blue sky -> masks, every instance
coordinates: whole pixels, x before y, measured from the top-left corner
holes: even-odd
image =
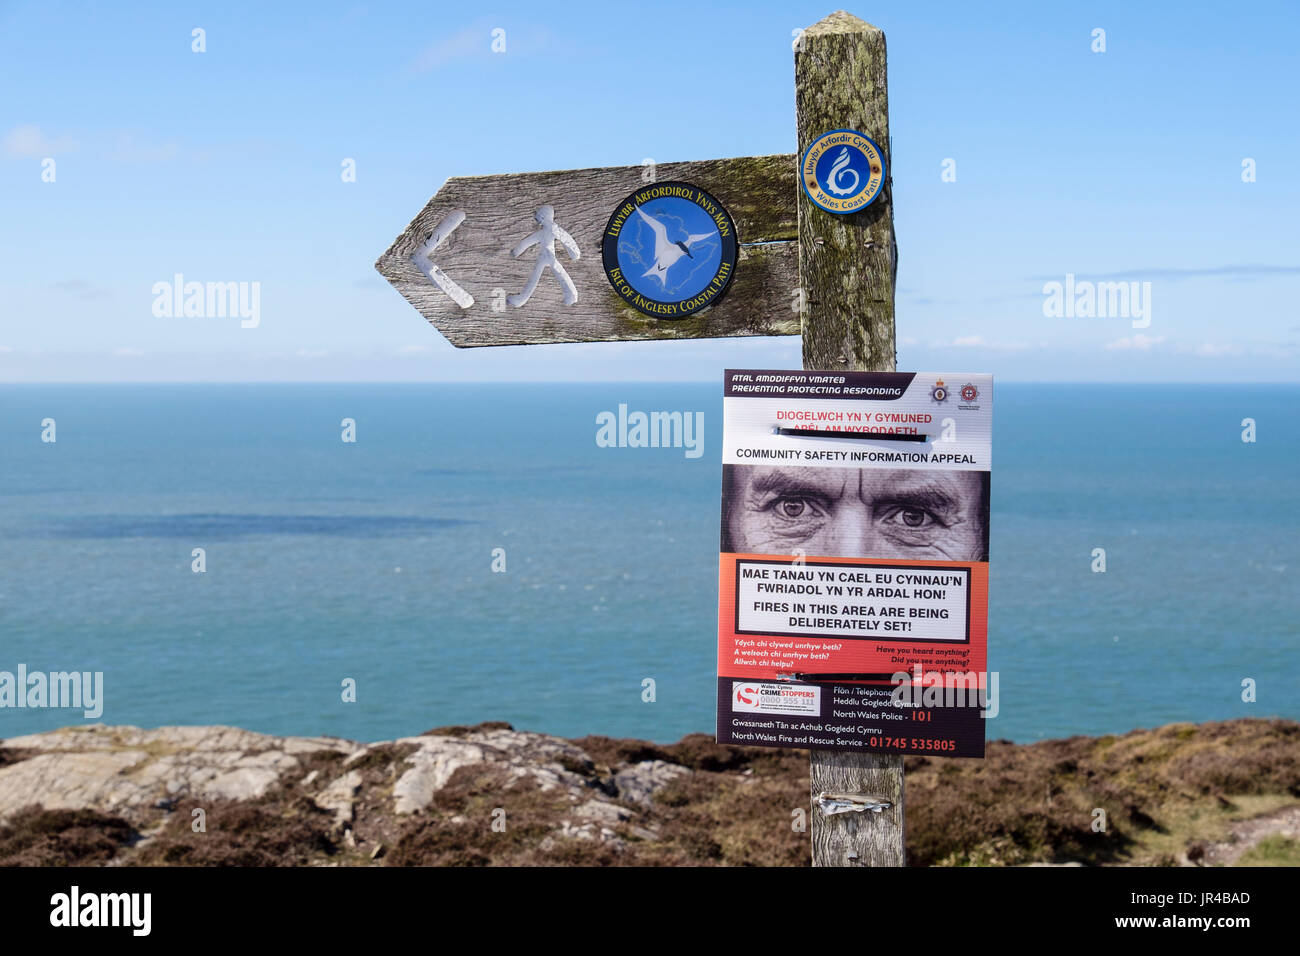
[[[0,381],[286,381],[295,380],[714,379],[724,366],[799,366],[798,338],[454,350],[374,272],[372,263],[447,177],[794,151],[792,31],[828,14],[832,5],[794,2],[624,4],[69,4],[0,4]],[[853,10],[887,31],[898,251],[899,368],[991,372],[1007,381],[1300,381],[1300,220],[1299,9],[1295,4],[1123,3],[920,3],[909,1]],[[151,287],[178,272],[190,278],[261,282],[261,323],[155,317]],[[1135,331],[1129,318],[1047,318],[1042,285],[1069,275],[1151,282],[1151,326]],[[644,81],[656,69],[717,78],[664,105],[649,102]],[[491,52],[491,30],[506,30],[506,53]],[[191,52],[193,28],[205,29],[207,52]],[[356,183],[340,180],[343,159],[356,159]],[[1094,28],[1106,30],[1106,52],[1092,52]],[[1243,159],[1256,161],[1256,182],[1242,182]],[[55,182],[41,181],[44,159],[55,159]],[[940,180],[947,158],[956,160],[956,182]]]

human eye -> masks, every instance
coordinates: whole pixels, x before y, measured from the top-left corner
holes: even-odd
[[[779,519],[792,522],[823,517],[826,512],[826,504],[810,496],[799,494],[783,494],[775,496],[766,503],[763,509]]]
[[[900,505],[887,508],[881,516],[883,522],[904,530],[921,530],[943,524],[933,513],[922,507]]]
[[[941,507],[933,507],[922,501],[904,500],[886,504],[878,510],[876,517],[883,532],[902,545],[928,546],[941,539],[951,524],[951,519]]]

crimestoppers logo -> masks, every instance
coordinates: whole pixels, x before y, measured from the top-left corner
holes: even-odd
[[[733,711],[740,712],[820,716],[820,698],[821,688],[814,686],[779,683],[745,682],[733,682]]]

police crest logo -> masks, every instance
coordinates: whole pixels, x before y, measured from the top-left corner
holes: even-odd
[[[868,137],[853,130],[839,129],[824,133],[812,142],[804,153],[800,169],[803,188],[811,201],[825,211],[842,215],[858,212],[872,203],[880,193],[885,181],[885,163],[882,149]]]
[[[610,218],[602,239],[603,267],[612,287],[626,304],[657,319],[680,319],[714,304],[725,292],[735,272],[739,247],[735,223],[723,204],[705,190],[686,182],[661,182],[637,191],[620,203]]]

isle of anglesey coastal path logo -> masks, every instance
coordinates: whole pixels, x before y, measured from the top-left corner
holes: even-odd
[[[724,294],[734,274],[738,257],[738,238],[734,222],[723,204],[703,189],[684,182],[660,182],[638,191],[620,203],[610,218],[602,239],[603,267],[613,288],[625,303],[643,313],[660,319],[679,319],[712,305]]]

